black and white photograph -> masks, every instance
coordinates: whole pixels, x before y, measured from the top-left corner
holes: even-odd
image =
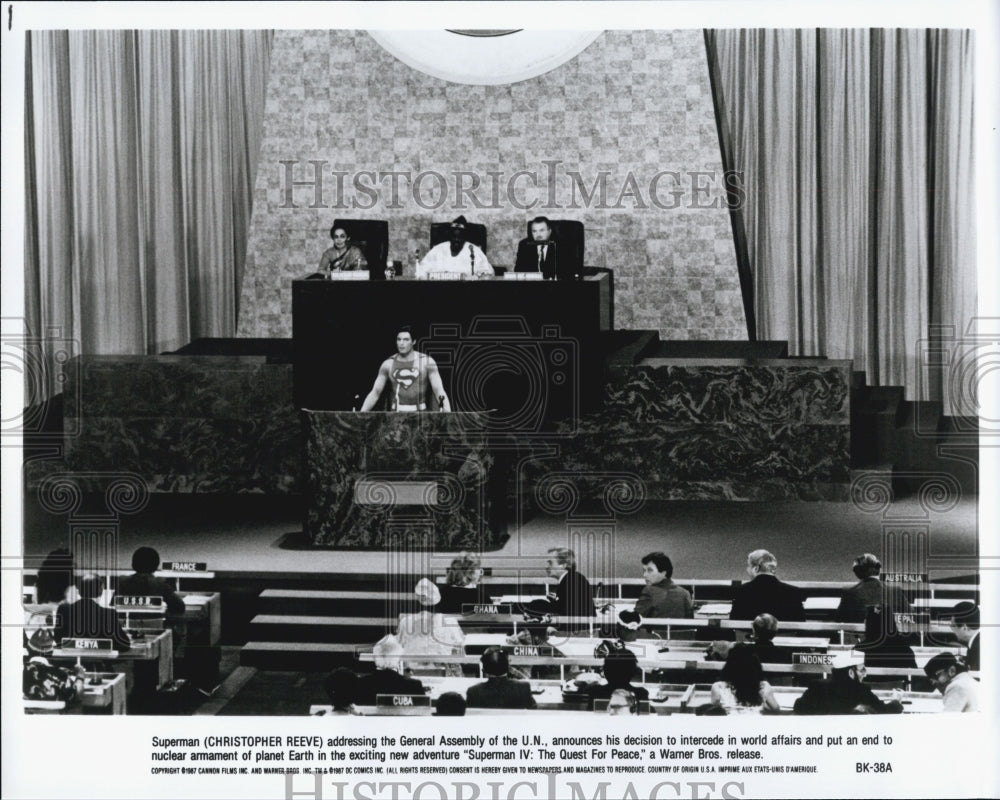
[[[998,797],[997,444],[1000,433],[997,140],[1000,10],[988,3],[790,4],[741,1],[668,3],[5,3],[3,7],[3,796],[13,798],[327,798],[338,800],[547,800],[808,797]]]

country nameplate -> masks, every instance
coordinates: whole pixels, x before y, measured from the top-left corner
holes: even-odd
[[[832,666],[835,655],[831,653],[792,653],[792,664],[809,665]]]
[[[178,561],[163,562],[161,570],[173,572],[203,572],[207,571],[207,562]]]
[[[892,572],[888,572],[883,574],[882,578],[885,583],[928,583],[928,573]]]
[[[117,611],[140,611],[163,612],[164,608],[164,600],[162,596],[120,595],[116,595],[114,599],[114,606]]]
[[[427,695],[391,694],[376,694],[376,706],[381,707],[406,708],[410,708],[431,707],[431,697]]]
[[[490,616],[513,615],[513,610],[512,604],[506,603],[485,603],[481,604],[462,604],[462,616]]]
[[[74,650],[95,652],[110,651],[114,650],[112,639],[90,638],[77,637],[79,638],[65,638],[58,649],[63,650]]]

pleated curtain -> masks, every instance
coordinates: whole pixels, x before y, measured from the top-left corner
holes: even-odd
[[[26,56],[26,321],[29,332],[40,336],[55,327],[87,354],[148,354],[173,349],[199,337],[234,336],[262,124],[272,34],[264,31],[43,31],[29,33]]]
[[[758,338],[788,340],[792,354],[853,360],[872,385],[903,385],[909,399],[944,401],[946,413],[958,412],[947,389],[946,371],[930,365],[944,349],[957,347],[976,317],[976,269],[973,115],[974,33],[960,30],[714,30],[705,32],[709,59],[715,59],[720,79],[715,98],[723,136],[729,136],[733,162],[725,167],[743,172],[746,188],[744,214],[749,259],[752,269]]]

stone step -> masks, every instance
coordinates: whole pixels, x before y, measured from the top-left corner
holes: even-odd
[[[394,631],[398,620],[381,616],[341,616],[294,614],[258,614],[250,621],[250,639],[283,642],[306,641],[313,642],[376,641],[386,634]]]
[[[300,670],[307,671],[329,671],[338,666],[355,665],[358,653],[371,651],[371,644],[281,641],[255,641],[248,641],[240,650],[240,666],[251,666],[260,669],[288,671]]]
[[[280,614],[310,613],[324,615],[381,617],[388,614],[394,617],[401,613],[411,613],[420,609],[412,592],[389,592],[372,589],[363,591],[354,590],[276,589],[267,589],[260,594],[257,607],[259,613]]]

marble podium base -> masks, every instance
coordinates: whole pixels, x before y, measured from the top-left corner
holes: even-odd
[[[499,481],[499,497],[492,476],[493,458],[486,446],[484,413],[448,413],[330,412],[303,411],[306,509],[304,530],[307,538],[314,546],[365,548],[468,550],[473,552],[501,547],[506,531],[489,525],[490,511],[496,502],[503,506],[503,481]]]
[[[584,496],[601,497],[608,475],[628,474],[638,476],[649,500],[846,500],[850,484],[850,362],[819,359],[711,359],[701,360],[648,358],[635,365],[609,369],[602,412],[581,417],[560,442],[558,457],[532,461],[524,467],[526,484],[536,485],[552,472],[573,472],[579,486],[591,486]]]

